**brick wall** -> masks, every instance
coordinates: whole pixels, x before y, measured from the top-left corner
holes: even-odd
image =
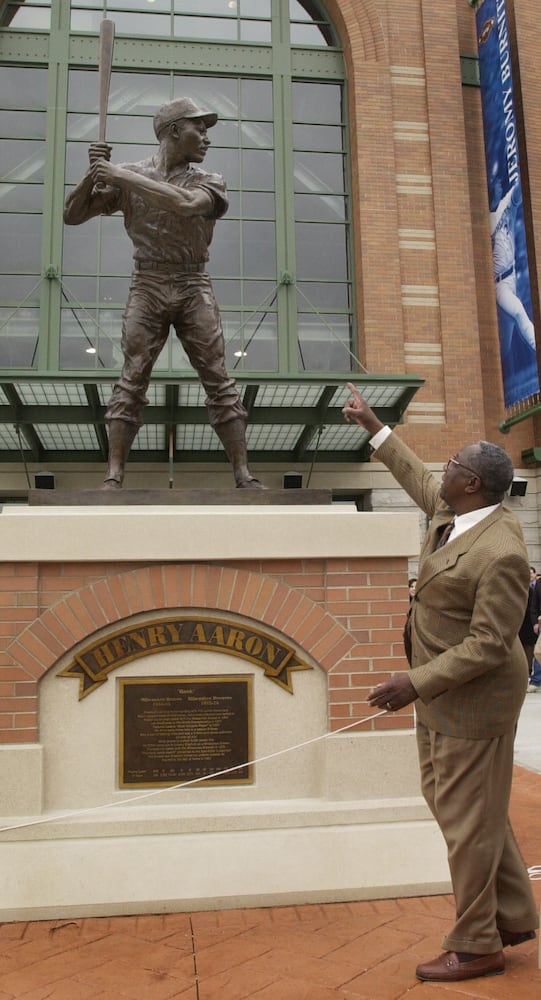
[[[439,462],[468,442],[486,438],[504,444],[517,467],[522,467],[522,450],[533,446],[540,417],[517,424],[505,438],[498,429],[504,413],[496,310],[492,277],[480,90],[462,85],[460,55],[477,55],[474,12],[464,0],[435,5],[432,0],[327,0],[326,5],[341,35],[348,75],[357,297],[359,305],[358,357],[369,372],[407,371],[426,380],[408,408],[401,434],[425,461]],[[515,20],[519,69],[526,133],[524,173],[530,177],[533,246],[541,212],[541,96],[537,63],[541,30],[535,0],[509,0],[510,17]],[[536,277],[541,259],[539,251],[533,268]]]
[[[207,609],[248,618],[283,634],[329,675],[329,727],[333,730],[376,713],[365,703],[368,690],[393,671],[407,668],[401,640],[402,626],[408,608],[406,559],[354,559],[258,561],[221,564],[124,564],[119,572],[118,564],[0,564],[0,743],[31,743],[39,739],[38,688],[40,678],[74,647],[88,640],[93,634],[117,625],[121,620],[162,609]],[[368,724],[371,729],[412,728],[412,712],[407,709],[394,716],[382,716]]]

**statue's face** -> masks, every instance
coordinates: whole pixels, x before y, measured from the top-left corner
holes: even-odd
[[[182,119],[171,124],[170,131],[176,142],[176,146],[179,156],[189,162],[202,162],[206,154],[210,141],[207,132],[207,128],[203,119],[196,118],[192,119]]]

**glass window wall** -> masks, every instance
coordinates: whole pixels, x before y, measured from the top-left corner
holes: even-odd
[[[347,143],[342,80],[321,82],[315,63],[313,78],[296,79],[245,75],[233,65],[227,72],[191,75],[166,67],[153,71],[113,69],[106,127],[113,162],[131,164],[156,154],[153,118],[158,106],[183,95],[218,114],[218,122],[208,133],[211,143],[202,168],[225,177],[229,199],[228,213],[215,224],[209,268],[221,312],[229,367],[245,372],[278,373],[351,369],[352,301],[349,188],[346,166]],[[62,205],[66,195],[88,169],[88,146],[98,137],[98,72],[86,65],[55,66],[59,82],[65,72],[66,99],[47,106],[48,67],[0,64],[0,365],[6,368],[37,367],[40,312],[46,298],[47,314],[41,313],[42,336],[48,337],[48,368],[61,372],[117,371],[122,361],[120,346],[122,318],[130,283],[133,248],[120,214],[93,219],[81,225],[61,227]],[[147,0],[71,0],[71,31],[97,33],[103,14],[115,20],[119,45],[125,22],[131,35],[176,37],[182,21],[182,38],[239,45],[256,41],[268,46],[285,44],[272,36],[276,23],[290,23],[293,46],[336,45],[332,29],[319,4],[310,0],[156,0],[150,6]],[[173,374],[191,371],[183,350],[173,336],[163,350],[156,370]],[[59,282],[50,281],[44,298],[44,277],[58,259]],[[45,230],[44,190],[56,197]],[[24,7],[49,12],[50,4],[28,3]],[[137,41],[143,66],[146,40]],[[21,343],[1,349],[8,336]],[[2,23],[6,32],[16,26],[13,18]]]
[[[18,31],[35,30],[46,30],[50,29],[51,0],[15,0],[11,2],[0,3],[0,28],[11,28]]]
[[[47,69],[0,65],[0,367],[36,367],[39,324],[39,289],[41,282],[41,250],[43,217],[47,84]]]

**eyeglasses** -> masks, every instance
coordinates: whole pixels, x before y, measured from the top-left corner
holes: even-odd
[[[481,480],[481,478],[478,472],[470,467],[467,466],[460,462],[454,457],[450,457],[445,466],[445,470],[451,464],[464,469]]]

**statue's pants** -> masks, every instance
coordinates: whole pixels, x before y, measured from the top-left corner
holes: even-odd
[[[215,427],[236,418],[246,419],[247,414],[239,396],[234,379],[228,376],[225,366],[225,347],[220,316],[209,275],[203,272],[180,274],[155,271],[134,271],[123,321],[121,345],[124,357],[124,364],[119,380],[115,385],[106,412],[107,420],[119,419],[141,427],[143,410],[148,401],[146,394],[153,368],[173,326],[180,341],[207,394],[206,402],[211,426]]]
[[[525,931],[538,927],[538,918],[527,870],[515,840],[508,816],[512,777],[514,731],[489,739],[462,739],[435,732],[417,722],[417,736],[423,793],[447,843],[450,872],[456,907],[456,924],[443,940],[444,950],[484,954],[496,952],[502,947],[498,929]]]

